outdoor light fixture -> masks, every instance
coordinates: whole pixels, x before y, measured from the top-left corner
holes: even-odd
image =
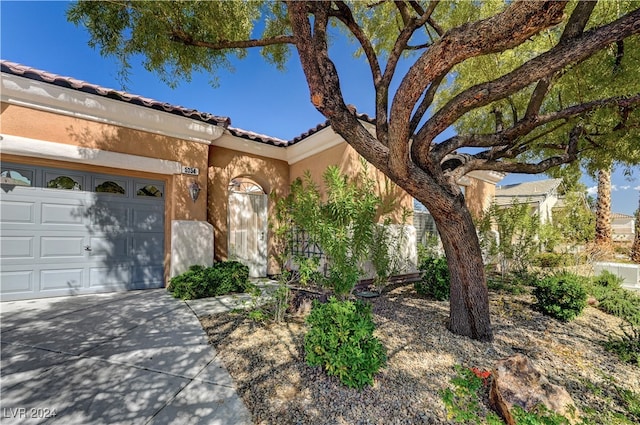
[[[189,186],[189,193],[191,198],[195,203],[198,198],[201,190],[200,186],[197,181],[193,181]]]

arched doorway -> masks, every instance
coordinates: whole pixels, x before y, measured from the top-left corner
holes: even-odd
[[[229,223],[229,239],[228,243],[229,259],[236,260],[248,266],[250,277],[264,277],[267,273],[267,196],[261,186],[251,179],[244,177],[238,177],[231,180],[228,187],[229,191],[228,217]]]

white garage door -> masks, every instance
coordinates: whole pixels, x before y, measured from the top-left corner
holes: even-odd
[[[126,177],[7,163],[1,164],[0,219],[0,294],[2,301],[68,295],[162,287],[164,272],[164,186],[162,182]]]

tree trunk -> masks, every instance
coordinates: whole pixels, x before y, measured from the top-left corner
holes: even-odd
[[[482,257],[482,252],[471,215],[463,201],[463,206],[444,213],[440,212],[431,212],[437,225],[445,252],[449,268],[451,281],[450,286],[450,311],[449,328],[453,333],[484,341],[491,341],[493,337],[490,319],[488,293]]]
[[[612,238],[611,215],[611,168],[598,170],[598,190],[597,194],[595,242],[598,247],[608,252],[612,252],[612,246],[613,242]]]
[[[635,262],[640,264],[640,202],[635,214],[635,228],[634,230],[635,234],[633,243],[631,251],[631,260]]]

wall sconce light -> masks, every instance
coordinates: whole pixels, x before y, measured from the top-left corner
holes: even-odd
[[[193,181],[189,186],[189,192],[191,199],[195,202],[197,201],[201,188],[197,181]]]

